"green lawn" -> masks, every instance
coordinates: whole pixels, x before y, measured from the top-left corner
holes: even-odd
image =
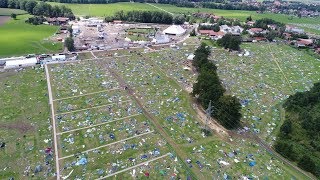
[[[58,27],[54,26],[43,25],[37,26],[26,24],[25,21],[31,15],[19,15],[16,20],[11,20],[6,23],[0,27],[0,57],[3,57],[15,55],[24,55],[30,53],[49,53],[58,52],[62,50],[62,43],[54,43],[50,41],[44,39],[53,35],[57,31]]]
[[[0,16],[9,16],[13,13],[18,14],[27,14],[27,12],[23,10],[17,9],[0,8]]]

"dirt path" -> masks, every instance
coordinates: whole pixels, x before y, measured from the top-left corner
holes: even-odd
[[[53,132],[54,146],[55,156],[56,172],[57,180],[60,180],[60,176],[59,159],[59,154],[57,142],[57,133],[56,129],[55,112],[53,102],[53,98],[51,86],[50,76],[47,64],[45,64],[45,69],[47,82],[49,98],[49,103],[51,108],[51,112],[52,122]]]
[[[10,20],[10,17],[8,16],[0,16],[0,27],[6,23],[6,22]]]
[[[160,10],[170,14],[173,15],[174,15],[174,14],[168,11],[154,5],[149,3],[145,3]]]

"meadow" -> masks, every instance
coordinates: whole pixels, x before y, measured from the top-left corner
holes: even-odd
[[[36,26],[25,23],[25,20],[31,15],[19,15],[16,20],[11,19],[4,24],[0,26],[0,57],[5,57],[15,55],[24,55],[32,53],[36,53],[40,54],[47,53],[53,53],[58,52],[62,50],[62,42],[57,43],[53,43],[52,41],[46,39],[53,35],[59,28],[55,26],[41,25]]]
[[[142,3],[133,3],[125,2],[121,3],[103,4],[67,4],[63,3],[49,2],[49,4],[54,5],[64,5],[69,8],[71,8],[74,14],[78,16],[99,16],[101,17],[114,15],[115,12],[122,10],[126,12],[127,11],[137,10],[138,11],[159,11],[159,10],[149,5]]]
[[[0,16],[9,16],[13,13],[19,15],[23,14],[27,14],[27,12],[23,10],[17,9],[0,8]]]
[[[40,179],[49,179],[53,177],[55,172],[55,163],[53,160],[50,150],[45,153],[46,149],[52,147],[49,110],[46,79],[45,78],[43,69],[37,68],[28,68],[23,70],[17,71],[12,70],[8,72],[1,72],[0,75],[0,118],[0,142],[5,142],[5,147],[0,149],[0,155],[1,159],[0,168],[0,179],[8,179],[12,178],[17,179],[31,178],[31,176]],[[36,172],[37,168],[42,170]]]

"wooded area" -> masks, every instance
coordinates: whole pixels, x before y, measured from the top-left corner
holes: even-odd
[[[313,88],[309,91],[305,92],[298,92],[294,95],[290,96],[286,101],[283,106],[285,109],[286,115],[285,120],[280,130],[275,146],[276,151],[291,160],[297,162],[299,167],[303,169],[312,173],[318,177],[320,177],[320,108],[320,83],[316,83]]]
[[[193,62],[193,66],[195,66],[199,73],[197,80],[193,87],[193,91],[192,93],[197,99],[204,108],[208,108],[209,102],[211,101],[213,107],[213,111],[212,116],[218,120],[221,125],[228,129],[238,128],[240,125],[241,112],[240,114],[241,107],[238,98],[230,95],[225,95],[225,90],[221,83],[218,75],[216,71],[216,67],[213,63],[208,60],[208,58],[210,51],[203,42],[200,47],[195,51],[195,56]]]

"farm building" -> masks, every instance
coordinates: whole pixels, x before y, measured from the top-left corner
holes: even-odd
[[[267,32],[268,31],[261,28],[251,28],[248,30],[246,31],[251,35],[262,34],[266,34]]]
[[[62,61],[66,60],[66,56],[64,55],[55,55],[57,56],[52,56],[52,60],[57,61]]]
[[[311,39],[300,39],[294,44],[298,47],[302,47],[311,46],[313,44],[313,40]]]
[[[216,40],[221,38],[226,34],[222,31],[216,32],[212,30],[199,30],[199,33],[202,35],[206,35],[211,37],[211,38]]]
[[[285,31],[288,32],[292,33],[303,34],[304,33],[304,29],[301,29],[294,26],[286,25],[286,27]]]
[[[38,59],[35,57],[31,58],[20,59],[12,60],[7,60],[6,63],[5,68],[7,69],[20,67],[29,66],[33,66],[37,64],[38,63]]]
[[[182,35],[187,31],[179,25],[172,25],[170,26],[162,32],[165,34],[168,35],[173,35],[178,36]]]

